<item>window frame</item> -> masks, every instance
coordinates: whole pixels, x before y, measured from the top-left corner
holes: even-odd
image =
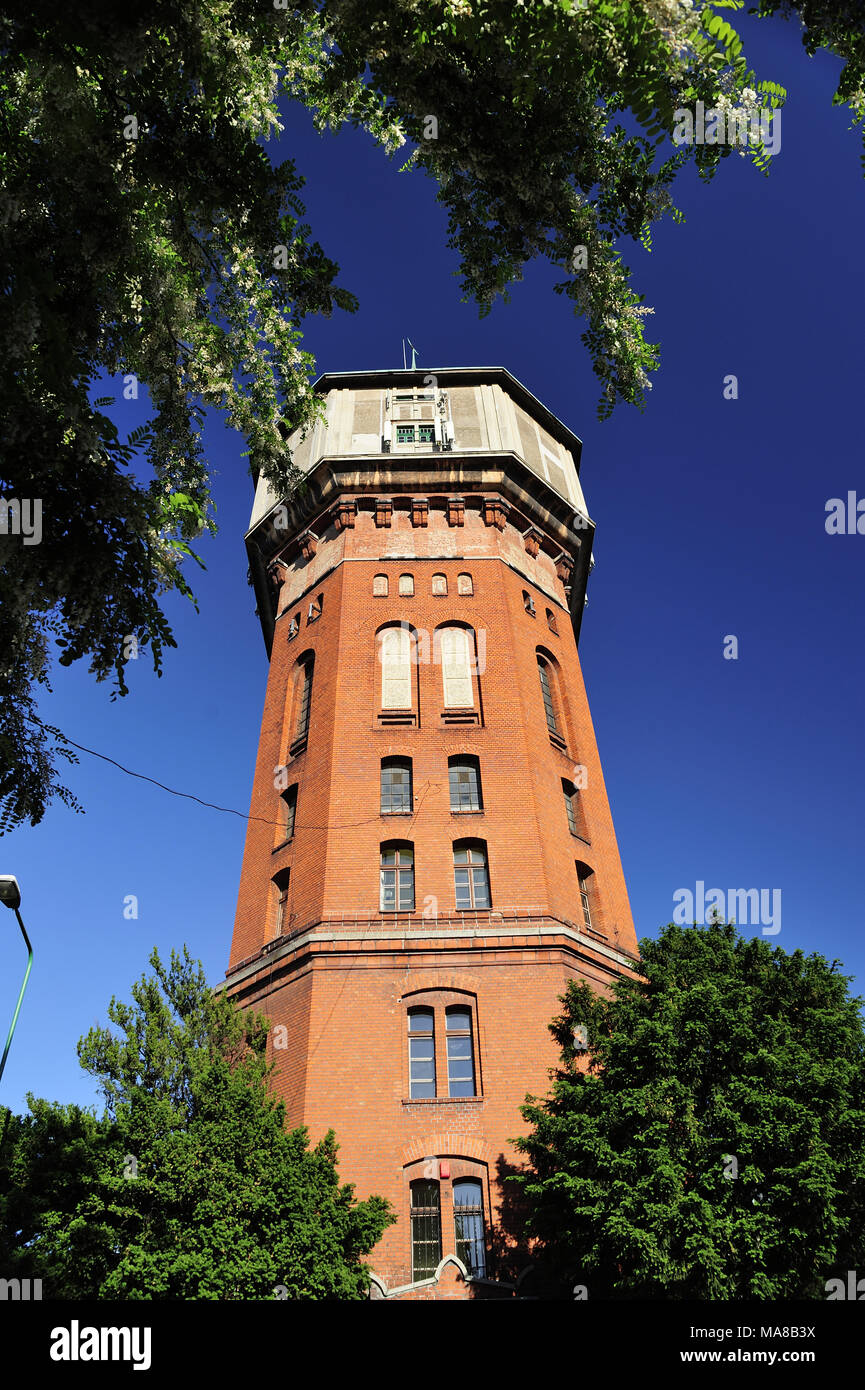
[[[286,928],[290,923],[290,915],[287,911],[291,888],[291,870],[289,866],[274,874],[271,879],[271,884],[276,896],[276,902],[273,911],[270,939],[276,941],[281,936],[286,934]]]
[[[480,759],[474,754],[455,754],[448,757],[448,769],[450,808],[451,814],[465,815],[470,814],[483,814],[484,809]],[[467,771],[474,775],[474,799],[476,804],[466,805],[454,804],[454,794],[455,780],[453,774],[459,774]],[[458,801],[463,799],[458,796]]]
[[[585,861],[575,860],[581,915],[581,919],[578,923],[579,928],[608,940],[608,934],[604,926],[604,916],[598,893],[596,872]]]
[[[285,820],[283,827],[283,838],[280,844],[286,844],[293,840],[296,829],[296,819],[299,787],[298,783],[294,783],[279,794],[283,805],[282,809]]]
[[[492,911],[492,899],[489,866],[488,846],[485,841],[473,838],[454,841],[452,846],[453,858],[455,905],[455,912],[483,912]],[[483,869],[484,886],[487,900],[485,904],[478,904],[476,900],[475,873],[478,869]],[[465,906],[460,906],[457,873],[465,873],[470,902]],[[468,860],[458,862],[456,857],[458,853],[468,853]],[[476,862],[470,857],[475,853],[480,853],[480,859]]]
[[[411,1246],[411,1265],[412,1283],[433,1278],[442,1258],[441,1183],[437,1180],[422,1178],[410,1182],[409,1203]],[[422,1263],[417,1257],[418,1250],[427,1247],[437,1255],[434,1261],[431,1253]],[[429,1223],[424,1227],[421,1222]]]
[[[381,841],[379,854],[380,897],[379,910],[381,914],[414,913],[416,901],[415,886],[415,866],[414,843],[400,840]],[[394,874],[393,885],[394,906],[390,907],[385,906],[385,874]],[[411,893],[411,906],[404,905],[401,901],[404,878],[409,882]],[[384,863],[385,853],[393,853],[397,856],[392,864]],[[400,856],[408,851],[408,856],[404,864]]]
[[[562,777],[561,784],[569,830],[572,836],[586,844],[590,843],[586,826],[585,811],[580,794],[580,790],[572,781]]]
[[[454,1243],[457,1256],[473,1278],[486,1278],[487,1264],[486,1233],[486,1225],[484,1217],[484,1183],[480,1178],[473,1176],[463,1176],[452,1181],[452,1205],[454,1221]],[[469,1236],[460,1231],[460,1213],[478,1221],[479,1232]],[[465,1191],[469,1188],[474,1189],[480,1200],[473,1203],[457,1202],[458,1190]],[[467,1247],[473,1247],[479,1256],[477,1260],[467,1255]]]
[[[433,1005],[418,1004],[410,1007],[406,1010],[408,1042],[408,1062],[409,1100],[430,1100],[437,1099],[438,1074],[436,1052],[435,1009]],[[412,1064],[430,1061],[425,1057],[412,1057],[412,1042],[430,1042],[432,1047],[432,1079],[415,1079],[412,1075]],[[411,1019],[429,1015],[432,1021],[430,1028],[412,1028]],[[432,1095],[416,1094],[414,1086],[432,1086]]]
[[[405,621],[399,620],[384,624],[376,632],[376,658],[380,671],[380,676],[377,682],[376,700],[377,716],[380,725],[399,724],[415,724],[417,720],[417,688],[416,684],[417,652],[417,636],[414,628]],[[385,704],[385,679],[387,667],[394,669],[398,665],[400,682],[408,689],[408,703],[398,704]],[[399,645],[406,652],[398,664],[391,659],[385,661],[385,648],[395,633],[405,634]]]
[[[311,719],[311,708],[315,666],[315,653],[311,652],[300,657],[296,664],[293,721],[294,733],[288,750],[292,756],[302,751],[307,745]]]
[[[477,1084],[474,1047],[474,1034],[472,1026],[472,1009],[461,1004],[445,1005],[445,1053],[447,1069],[448,1099],[474,1099],[477,1095]],[[468,1058],[471,1074],[469,1079],[452,1076],[451,1064],[465,1061],[465,1057],[452,1056],[450,1044],[452,1040],[463,1039],[468,1037],[469,1042]],[[450,1017],[458,1013],[468,1015],[468,1028],[450,1027]],[[454,1092],[454,1085],[466,1084],[467,1079],[471,1085],[471,1091],[467,1093]]]
[[[558,665],[552,655],[544,647],[537,647],[535,653],[548,737],[553,745],[563,751],[567,750],[568,745],[566,712],[562,695]]]
[[[405,1047],[402,1080],[404,1106],[430,1106],[438,1104],[452,1105],[462,1103],[473,1105],[483,1101],[483,1072],[478,1014],[478,1001],[475,993],[446,986],[429,987],[407,992],[400,1000],[404,1015],[403,1036],[410,1036],[408,1017],[414,1013],[432,1013],[434,1042],[436,1095],[428,1097],[413,1097],[411,1093],[411,1063],[409,1047]],[[468,1014],[470,1023],[473,1096],[451,1096],[447,1042],[448,1030],[448,1014],[450,1010]],[[464,1030],[451,1029],[452,1034],[463,1036]]]
[[[381,759],[380,768],[380,815],[385,816],[413,815],[414,802],[413,797],[413,765],[411,757],[400,755],[389,755]],[[398,769],[408,773],[407,781],[408,787],[406,800],[407,804],[401,808],[397,809],[392,804],[385,808],[385,773]],[[393,804],[392,785],[390,799]]]
[[[457,620],[450,620],[437,625],[434,634],[434,663],[441,667],[441,722],[446,725],[461,724],[482,725],[481,696],[477,650],[477,635],[471,624]],[[458,661],[448,654],[451,633],[462,634],[461,650]],[[464,694],[467,681],[471,703],[448,703],[453,698],[455,684]]]

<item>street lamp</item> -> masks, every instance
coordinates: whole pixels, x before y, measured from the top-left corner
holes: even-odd
[[[0,902],[15,912],[21,932],[28,950],[28,961],[26,970],[0,1064],[0,1079],[2,1079],[7,1057],[16,1025],[33,961],[33,951],[19,911],[21,896],[18,882],[13,875],[0,875]]]

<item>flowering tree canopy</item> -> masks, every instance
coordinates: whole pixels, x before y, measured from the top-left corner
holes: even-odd
[[[300,344],[304,315],[357,307],[303,218],[302,178],[292,159],[272,162],[264,143],[281,129],[280,100],[304,102],[321,129],[350,123],[367,130],[390,153],[411,142],[406,168],[423,167],[438,183],[466,294],[486,313],[534,256],[546,256],[562,273],[554,289],[572,300],[601,390],[599,413],[607,417],[618,401],[642,406],[659,350],[643,336],[648,309],[632,286],[618,244],[629,238],[650,246],[653,224],[666,213],[680,220],[671,191],[677,173],[692,159],[706,179],[734,152],[768,168],[782,87],[749,71],[740,39],[722,12],[741,8],[741,0],[697,8],[688,0],[277,0],[216,0],[205,6],[149,0],[121,11],[101,0],[58,11],[55,5],[9,0],[0,19],[0,274],[0,497],[40,500],[44,534],[36,545],[0,531],[0,830],[40,817],[54,794],[76,804],[56,778],[56,755],[75,756],[36,713],[38,688],[48,683],[52,639],[64,665],[87,656],[92,673],[123,695],[130,644],[150,649],[156,670],[173,638],[159,601],[167,589],[191,595],[184,568],[196,536],[213,527],[208,470],[200,445],[203,409],[217,406],[244,435],[253,466],[282,491],[297,480],[284,435],[314,420],[313,360]],[[835,99],[865,116],[863,3],[761,0],[758,13],[801,18],[809,52],[825,46],[846,60]],[[121,441],[96,382],[105,373],[121,377],[127,399],[146,392],[152,411],[147,425]],[[144,481],[128,471],[137,456],[145,463]],[[689,136],[682,112],[704,122]]]

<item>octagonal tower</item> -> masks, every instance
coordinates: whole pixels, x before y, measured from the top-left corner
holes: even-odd
[[[291,1125],[306,1123],[314,1141],[332,1126],[340,1143],[340,1173],[362,1197],[378,1191],[399,1215],[372,1255],[374,1298],[513,1296],[520,1257],[511,1247],[503,1176],[520,1162],[509,1140],[526,1129],[518,1109],[527,1092],[545,1093],[558,1055],[547,1028],[569,977],[601,989],[637,964],[634,929],[577,651],[594,530],[580,485],[580,440],[503,368],[328,373],[317,381],[327,414],[306,437],[289,440],[305,482],[284,498],[259,481],[246,543],[270,665],[227,984],[232,996],[269,1014],[278,1088]]]

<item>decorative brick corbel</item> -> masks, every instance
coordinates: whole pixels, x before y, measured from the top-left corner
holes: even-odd
[[[303,556],[306,561],[311,560],[317,552],[318,538],[311,531],[307,531],[298,536],[298,542]]]
[[[542,534],[535,528],[529,528],[524,537],[524,544],[526,552],[533,558],[537,557],[542,539]]]
[[[460,526],[464,525],[464,497],[449,497],[446,502],[447,520],[449,526]]]
[[[410,508],[411,522],[413,527],[427,527],[428,523],[429,503],[427,498],[411,498]]]
[[[556,559],[556,575],[566,588],[570,585],[572,575],[574,566],[572,558],[563,551]]]
[[[355,527],[355,521],[357,510],[357,504],[355,500],[342,500],[335,505],[331,512],[331,518],[334,526],[337,531]]]
[[[280,591],[286,579],[286,572],[284,564],[278,560],[274,560],[268,566],[267,570],[268,578],[273,588],[278,600]]]
[[[392,516],[392,500],[389,498],[376,498],[375,507],[375,525],[378,527],[390,527]]]
[[[499,497],[484,498],[482,502],[482,516],[485,524],[493,526],[502,531],[510,513],[510,507]]]

